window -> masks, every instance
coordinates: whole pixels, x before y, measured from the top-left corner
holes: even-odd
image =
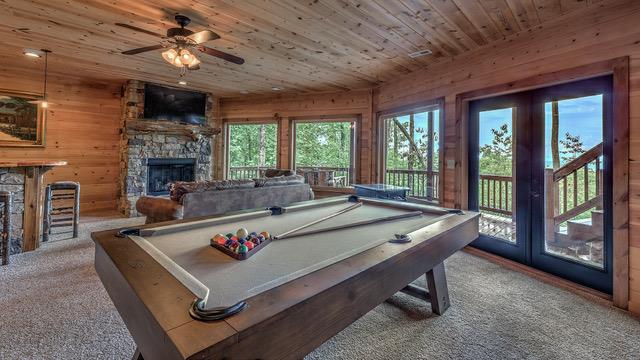
[[[277,167],[278,126],[274,123],[244,124],[237,124],[229,123],[227,129],[228,129],[227,178],[232,179],[245,179],[261,177],[266,169]]]
[[[384,178],[384,183],[408,188],[408,195],[425,199],[430,201],[439,202],[440,198],[440,170],[441,148],[440,134],[441,128],[441,112],[439,106],[433,106],[411,111],[401,112],[381,116],[383,129],[383,157],[382,161]]]
[[[296,120],[294,124],[294,158],[293,163],[298,174],[303,175],[309,184],[317,186],[342,187],[348,186],[354,181],[355,167],[354,154],[356,121],[352,120],[320,121],[304,121]]]

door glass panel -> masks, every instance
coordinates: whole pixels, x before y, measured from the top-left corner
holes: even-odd
[[[479,159],[478,206],[481,214],[480,223],[480,233],[507,242],[516,243],[515,201],[514,183],[515,163],[514,143],[515,139],[514,128],[515,107],[499,109],[479,112]]]
[[[604,266],[604,248],[603,167],[603,95],[596,95],[545,103],[545,149],[544,190],[545,252],[599,268]]]

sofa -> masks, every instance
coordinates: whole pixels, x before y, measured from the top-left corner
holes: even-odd
[[[194,182],[177,182],[172,184],[169,197],[143,196],[136,203],[136,208],[138,212],[146,216],[146,224],[205,216],[217,215],[241,210],[274,206],[285,206],[292,203],[314,199],[313,192],[308,184],[304,183],[304,178],[291,172],[274,169],[272,172],[267,171],[264,178],[252,179],[204,181]]]

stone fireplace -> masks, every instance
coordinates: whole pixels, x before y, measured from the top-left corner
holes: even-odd
[[[177,158],[159,159],[152,158],[147,160],[147,195],[165,195],[169,194],[170,184],[177,181],[195,181],[195,170],[196,158],[186,159]]]
[[[144,82],[131,80],[123,88],[123,113],[120,155],[120,166],[121,170],[119,186],[120,190],[119,209],[126,216],[139,216],[134,205],[141,196],[148,195],[166,196],[168,193],[167,184],[174,180],[193,181],[210,180],[212,176],[212,152],[213,136],[220,131],[208,125],[203,126],[179,124],[166,121],[145,120],[143,116],[144,102]],[[212,124],[214,103],[210,94],[207,98],[207,118]],[[161,171],[154,174],[155,170]]]

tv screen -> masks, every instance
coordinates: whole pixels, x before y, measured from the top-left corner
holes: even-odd
[[[202,93],[175,89],[151,84],[145,84],[144,118],[148,119],[177,122],[187,124],[202,125],[206,123],[206,119],[205,115],[206,109],[206,94]]]

